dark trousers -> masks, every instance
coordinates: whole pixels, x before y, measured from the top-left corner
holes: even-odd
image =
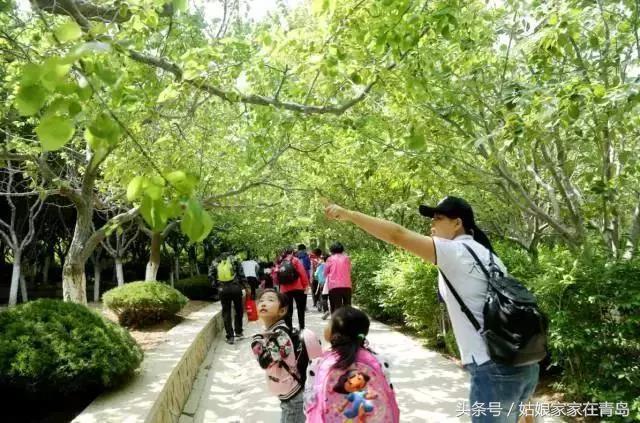
[[[283,294],[288,298],[289,306],[285,318],[285,322],[289,328],[293,328],[292,324],[293,314],[293,306],[295,301],[297,311],[299,324],[299,328],[302,329],[305,327],[305,316],[307,295],[305,294],[304,290],[292,290],[294,291],[289,291]]]
[[[330,303],[331,313],[332,314],[339,308],[345,305],[351,305],[352,288],[334,288],[329,290],[329,299]]]
[[[318,302],[320,297],[320,293],[317,293],[319,283],[318,281],[314,279],[312,282],[311,287],[313,303],[314,308],[316,306]]]
[[[247,281],[250,287],[251,291],[251,299],[256,300],[256,290],[259,285],[259,282],[257,278],[253,277],[247,277]]]
[[[321,310],[322,312],[326,312],[329,311],[328,301],[329,297],[329,295],[327,294],[321,294]]]
[[[243,333],[243,327],[242,329],[244,308],[242,302],[242,289],[238,283],[234,282],[228,282],[226,283],[221,283],[222,289],[221,287],[220,297],[222,308],[222,315],[227,339],[231,339],[234,335],[239,335]],[[231,308],[232,302],[235,313],[234,320],[234,324],[232,327]]]

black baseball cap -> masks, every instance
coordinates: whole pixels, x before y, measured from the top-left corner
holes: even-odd
[[[453,219],[457,218],[461,219],[465,228],[475,228],[475,223],[474,214],[471,206],[462,198],[451,196],[447,196],[434,207],[420,204],[419,209],[420,214],[426,217],[433,218],[435,214],[440,214]]]

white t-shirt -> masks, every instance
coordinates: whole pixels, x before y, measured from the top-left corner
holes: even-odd
[[[257,278],[257,275],[256,270],[258,266],[257,262],[253,260],[248,260],[241,263],[245,277],[252,277]]]
[[[487,278],[472,256],[462,243],[467,244],[476,254],[488,270],[490,259],[490,254],[488,249],[474,240],[471,235],[461,235],[452,240],[437,237],[433,237],[436,256],[436,265],[445,274],[460,297],[483,328],[483,311],[488,283]],[[482,336],[478,333],[463,311],[439,272],[438,281],[439,291],[445,302],[452,325],[457,344],[461,354],[462,364],[475,363],[479,365],[490,360],[488,352]],[[500,259],[494,254],[494,261],[506,275],[506,268]]]

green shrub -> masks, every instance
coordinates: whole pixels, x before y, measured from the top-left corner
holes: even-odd
[[[103,296],[104,305],[115,312],[122,325],[139,327],[167,319],[173,316],[185,306],[188,300],[183,294],[167,285],[159,282],[148,282],[142,281],[129,283],[106,292]]]
[[[215,291],[211,285],[206,275],[201,275],[179,280],[174,283],[174,287],[188,298],[192,300],[209,300],[213,298]]]
[[[126,330],[83,305],[50,299],[40,299],[0,312],[0,393],[10,395],[15,398],[31,398],[38,401],[63,396],[103,390],[117,385],[130,378],[143,359],[143,352]]]

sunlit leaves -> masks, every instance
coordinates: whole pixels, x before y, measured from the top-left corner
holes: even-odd
[[[16,107],[22,116],[31,116],[36,114],[42,107],[46,100],[45,90],[39,85],[33,85],[29,86],[20,86],[15,102]]]
[[[74,21],[69,21],[62,24],[55,29],[55,34],[59,41],[63,43],[76,40],[82,36],[82,31],[79,25]]]
[[[73,136],[75,131],[73,124],[69,119],[59,116],[54,115],[42,119],[36,130],[40,142],[44,151],[50,151],[57,150],[64,146]]]

